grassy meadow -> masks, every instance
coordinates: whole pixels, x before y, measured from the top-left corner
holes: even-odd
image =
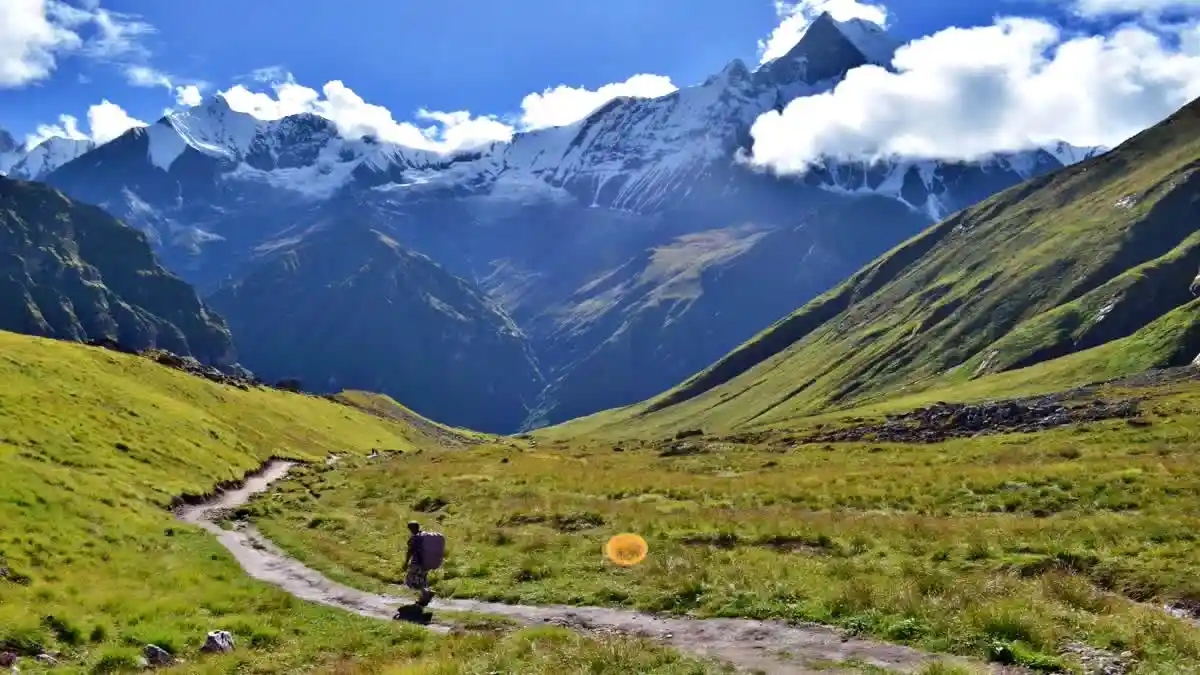
[[[267,535],[318,569],[361,587],[383,589],[401,582],[405,522],[414,517],[448,534],[448,560],[434,582],[439,594],[513,602],[611,605],[703,616],[732,616],[821,622],[935,651],[1015,662],[1047,672],[1077,667],[1062,648],[1073,641],[1134,657],[1136,673],[1200,673],[1200,629],[1159,610],[1166,603],[1200,606],[1200,456],[1200,386],[1186,382],[1123,392],[1143,397],[1144,422],[1110,421],[1062,427],[1034,434],[997,434],[930,444],[861,443],[803,444],[804,421],[751,436],[703,436],[681,445],[664,437],[597,441],[535,438],[521,446],[486,444],[470,451],[433,451],[307,468],[252,505],[256,522]],[[606,538],[621,531],[641,533],[651,545],[648,560],[632,569],[616,568],[600,555]]]
[[[0,332],[0,593],[0,651],[17,651],[23,673],[44,670],[32,657],[46,651],[60,660],[55,672],[110,673],[138,670],[142,646],[153,642],[181,659],[180,671],[214,673],[334,672],[339,673],[700,673],[704,666],[643,642],[617,639],[593,640],[563,630],[479,631],[444,638],[405,624],[376,621],[295,600],[281,591],[246,578],[232,557],[204,531],[177,523],[166,508],[176,495],[208,493],[218,482],[239,478],[273,455],[317,461],[331,453],[364,454],[374,449],[409,452],[449,430],[416,426],[315,397],[218,385],[138,358],[76,345]],[[207,630],[231,630],[238,644],[234,654],[210,657],[198,653]]]

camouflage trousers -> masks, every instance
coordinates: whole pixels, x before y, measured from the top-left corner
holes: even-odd
[[[425,606],[432,600],[434,594],[428,583],[428,571],[418,563],[414,562],[409,565],[406,573],[405,582],[405,586],[413,590],[420,592],[420,596],[417,602],[418,605]]]

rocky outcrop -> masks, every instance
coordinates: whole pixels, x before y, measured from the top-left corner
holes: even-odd
[[[849,427],[820,432],[803,438],[804,443],[863,442],[937,443],[952,438],[998,433],[1033,433],[1060,426],[1118,418],[1136,420],[1140,413],[1137,399],[1110,401],[1095,400],[1084,403],[1061,402],[1057,397],[1042,398],[975,404],[940,403],[901,414],[891,415],[883,422],[855,424]]]
[[[153,668],[166,667],[174,664],[175,660],[173,656],[166,650],[156,645],[148,644],[143,648],[143,658],[147,666]]]
[[[212,365],[230,365],[236,360],[231,337],[223,319],[209,309],[186,282],[159,266],[144,236],[97,208],[75,202],[46,185],[16,181],[0,177],[0,330],[71,340],[109,339],[134,349],[160,348],[192,357]]]

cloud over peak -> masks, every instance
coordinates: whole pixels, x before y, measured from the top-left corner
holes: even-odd
[[[893,72],[874,66],[858,67],[830,92],[795,100],[781,111],[762,114],[752,127],[753,162],[782,173],[800,173],[823,158],[866,159],[900,156],[969,161],[996,152],[1022,150],[1044,142],[1063,140],[1076,145],[1114,146],[1200,95],[1200,19],[1167,24],[1144,17],[1099,34],[1070,34],[1041,18],[1004,17],[987,26],[945,29],[902,46],[895,54]]]
[[[74,140],[89,140],[97,144],[103,144],[115,139],[130,129],[147,126],[145,122],[132,117],[120,106],[104,98],[100,103],[90,106],[87,112],[88,134],[80,129],[78,119],[70,115],[60,115],[58,123],[38,125],[34,133],[26,137],[26,147],[31,148],[51,138],[58,137]]]
[[[255,90],[245,84],[238,84],[220,93],[233,109],[266,120],[302,113],[317,114],[334,122],[342,134],[353,137],[369,135],[402,146],[442,153],[469,151],[496,142],[508,142],[516,132],[570,124],[582,119],[615,98],[624,96],[648,98],[669,94],[678,88],[667,77],[648,74],[635,75],[622,82],[607,84],[594,90],[563,85],[529,94],[521,100],[521,112],[510,116],[477,115],[467,111],[439,111],[422,108],[414,113],[414,121],[398,121],[388,107],[368,102],[339,79],[327,82],[320,91],[296,82],[292,76],[278,67],[258,69],[247,78],[254,82],[268,82],[269,91]]]
[[[813,21],[823,13],[828,12],[835,21],[843,22],[855,19],[864,20],[882,27],[886,27],[889,15],[887,9],[883,5],[855,0],[775,0],[775,9],[780,22],[768,37],[758,42],[761,64],[783,56],[797,44]]]

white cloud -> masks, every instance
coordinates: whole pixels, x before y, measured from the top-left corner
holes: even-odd
[[[132,128],[147,126],[147,123],[132,117],[123,108],[105,99],[101,103],[90,107],[87,114],[92,140],[99,144],[105,143],[114,139]]]
[[[203,99],[203,93],[208,87],[208,83],[201,81],[193,81],[181,82],[176,78],[166,73],[145,65],[127,65],[124,70],[126,80],[130,85],[138,87],[162,87],[172,94],[177,105],[184,107],[194,107],[200,105]],[[172,111],[167,108],[166,113]]]
[[[60,115],[58,124],[44,124],[37,127],[34,133],[26,136],[26,147],[32,147],[52,137],[59,137],[77,140],[91,140],[99,144],[109,142],[132,128],[147,126],[145,122],[132,117],[120,106],[105,99],[101,103],[90,106],[87,112],[87,117],[90,133],[85,133],[79,128],[78,119],[70,115]]]
[[[1116,14],[1126,14],[1131,15],[1193,9],[1200,8],[1200,0],[1076,0],[1075,5],[1076,11],[1082,16],[1093,17]]]
[[[461,149],[477,148],[495,142],[508,142],[513,134],[513,127],[491,116],[473,116],[470,112],[464,111],[449,112],[431,111],[423,109],[417,112],[418,119],[433,121],[439,126],[426,126],[422,131],[426,138],[440,139],[440,142],[452,148]]]
[[[143,37],[155,32],[154,27],[133,15],[102,9],[97,0],[80,0],[75,4],[69,4],[63,0],[0,0],[0,87],[17,87],[47,79],[56,68],[60,57],[67,54],[78,54],[89,58],[116,63],[145,60],[149,53],[141,43]]]
[[[371,135],[384,141],[418,149],[450,153],[474,149],[495,141],[506,141],[511,138],[512,128],[493,117],[472,115],[465,111],[453,112],[418,111],[418,118],[435,123],[421,128],[410,122],[398,122],[386,107],[367,102],[341,81],[330,81],[323,86],[321,92],[295,82],[289,76],[288,80],[272,84],[273,94],[253,91],[241,84],[221,93],[232,109],[251,114],[261,119],[276,119],[289,115],[304,113],[317,114],[334,122],[342,134],[352,137]]]
[[[823,12],[829,12],[832,18],[838,21],[848,21],[854,19],[862,19],[881,26],[887,26],[888,10],[882,5],[854,0],[775,0],[776,12],[781,21],[768,38],[759,41],[760,64],[783,56],[797,44],[810,24]]]
[[[290,73],[282,66],[276,65],[254,69],[246,77],[258,82],[273,83],[285,81],[291,78]]]
[[[28,135],[25,140],[26,147],[31,148],[52,137],[58,137],[76,140],[86,140],[91,137],[78,128],[78,120],[72,115],[60,115],[58,125],[46,124],[38,125],[33,133]]]
[[[416,122],[396,120],[392,112],[384,106],[368,102],[339,80],[327,82],[320,91],[296,82],[291,76],[274,67],[257,70],[248,77],[253,80],[273,79],[270,92],[256,91],[241,83],[221,93],[234,110],[249,113],[261,119],[274,119],[301,113],[317,114],[334,122],[342,134],[353,137],[372,135],[382,140],[413,148],[444,153],[467,151],[495,142],[508,142],[517,128],[528,130],[573,123],[618,96],[662,96],[677,89],[668,78],[656,75],[636,75],[623,82],[606,85],[594,91],[563,86],[526,96],[521,104],[523,112],[513,120],[506,120],[494,115],[475,115],[467,111],[446,112],[421,109],[415,113]]]
[[[128,83],[134,86],[141,87],[164,87],[170,89],[172,86],[171,78],[164,73],[148,66],[140,65],[132,65],[125,68],[125,73]]]
[[[821,157],[868,158],[900,155],[947,159],[973,159],[992,152],[1024,149],[1040,143],[1061,139],[1079,145],[1114,145],[1163,118],[1200,94],[1200,21],[1169,27],[1127,24],[1104,36],[1066,36],[1054,25],[1037,18],[1004,18],[987,27],[947,29],[900,47],[894,58],[895,73],[873,66],[857,67],[833,91],[792,101],[783,111],[761,115],[752,127],[754,163],[785,173],[802,172]]]
[[[98,3],[86,12],[94,29],[94,36],[84,43],[84,53],[89,56],[104,60],[143,59],[149,56],[148,50],[141,44],[141,37],[157,32],[154,27],[133,15],[109,11],[99,7]]]
[[[57,64],[57,58],[61,53],[78,48],[83,43],[79,35],[50,17],[46,0],[1,0],[0,5],[0,88],[20,87],[44,79],[52,73]]]
[[[670,94],[678,89],[668,77],[651,74],[636,74],[622,82],[606,84],[594,90],[563,85],[537,93],[528,94],[522,101],[521,125],[525,130],[567,125],[576,122],[616,98],[624,96],[644,98],[654,98]]]
[[[178,105],[188,107],[194,107],[200,105],[202,101],[202,90],[200,86],[193,84],[189,85],[175,87],[176,101]]]

